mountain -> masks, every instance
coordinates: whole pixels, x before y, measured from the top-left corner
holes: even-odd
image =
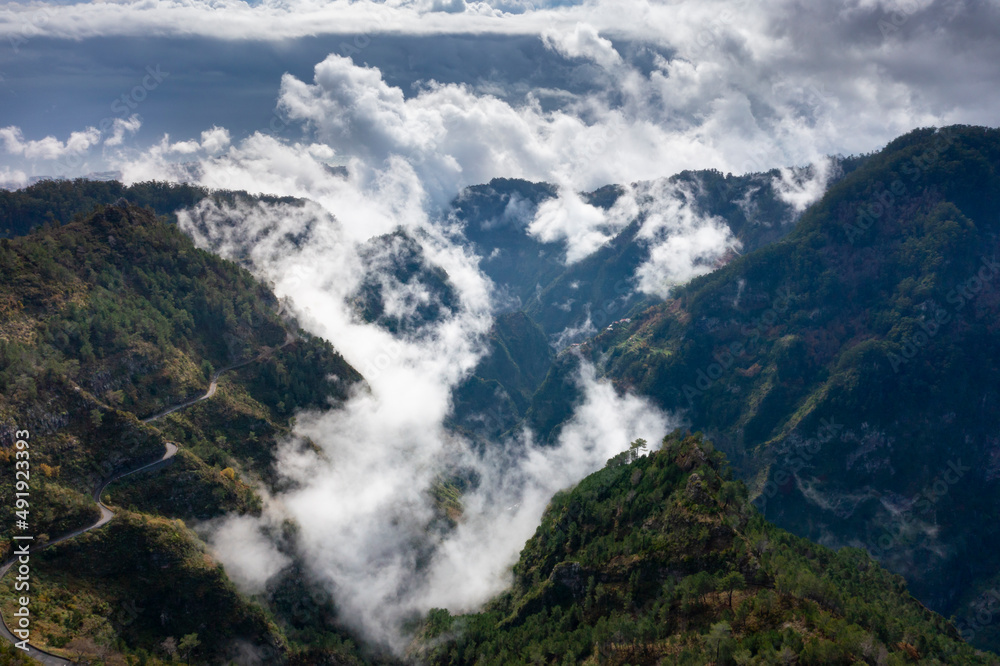
[[[660,300],[654,295],[635,290],[635,271],[648,260],[654,239],[640,233],[650,216],[666,217],[668,229],[674,223],[671,206],[686,209],[697,218],[716,219],[727,227],[745,253],[784,237],[795,226],[799,213],[779,192],[782,172],[775,170],[736,176],[712,170],[686,171],[663,180],[637,183],[630,187],[611,185],[582,195],[582,201],[617,221],[602,230],[610,239],[584,258],[568,263],[566,244],[558,241],[544,242],[530,229],[541,205],[559,196],[554,185],[511,179],[494,179],[488,184],[469,187],[454,200],[449,216],[456,221],[471,249],[481,256],[480,268],[498,287],[497,301],[512,309],[522,309],[551,337],[564,346]],[[867,157],[836,158],[830,167],[829,182],[833,182],[861,166]],[[635,202],[634,208],[624,206],[621,213],[609,214],[623,198]],[[811,168],[798,171],[792,179],[807,180],[816,176]]]
[[[394,333],[416,334],[424,326],[453,314],[458,306],[458,296],[446,271],[428,261],[419,242],[404,230],[399,229],[392,233],[370,239],[360,249],[364,275],[352,301],[355,309],[364,321],[377,324]],[[407,296],[399,302],[388,303],[385,293],[403,293]]]
[[[774,171],[735,176],[712,170],[683,172],[667,179],[625,186],[607,186],[581,196],[586,203],[608,213],[629,192],[640,201],[622,230],[588,256],[567,265],[565,243],[540,241],[529,229],[541,205],[559,196],[556,186],[513,179],[494,179],[488,184],[466,188],[453,202],[449,216],[455,220],[471,250],[481,257],[479,266],[497,287],[494,299],[502,313],[521,313],[558,351],[609,327],[619,326],[661,299],[635,289],[636,270],[650,258],[650,241],[639,234],[649,215],[667,215],[662,209],[671,202],[703,218],[719,218],[745,250],[752,250],[779,239],[794,228],[798,215],[794,208],[780,197],[777,187],[782,172]],[[499,315],[484,358],[470,378],[455,390],[455,420],[467,431],[496,438],[525,422],[541,434],[542,441],[554,441],[577,396],[576,383],[567,377],[578,369],[574,357],[562,357],[554,367],[555,355],[548,353],[548,367],[527,393],[521,388],[510,390],[484,367],[517,366],[521,359],[538,359],[539,334],[519,339],[507,338],[499,349],[496,338],[508,315]],[[833,181],[856,169],[867,157],[836,159],[830,175]],[[815,174],[805,169],[797,175],[807,179]]]
[[[940,613],[956,616],[967,638],[982,646],[1000,648],[1000,632],[978,610],[995,603],[990,594],[1000,582],[1000,527],[990,517],[1000,510],[1000,348],[997,335],[1000,319],[1000,130],[958,126],[917,130],[894,141],[832,187],[786,237],[677,289],[669,300],[596,337],[584,350],[616,384],[650,396],[663,408],[685,414],[693,427],[707,431],[738,469],[765,515],[784,529],[826,545],[864,547],[888,569],[906,576],[915,595]]]
[[[107,204],[123,199],[136,206],[149,209],[175,222],[175,211],[189,207],[210,196],[227,201],[252,199],[256,201],[292,203],[296,200],[287,197],[251,196],[244,192],[213,191],[193,185],[158,182],[145,182],[127,186],[117,181],[84,179],[64,180],[48,179],[15,191],[0,189],[0,237],[13,238],[27,233],[36,227],[45,224],[58,225],[89,215],[96,206]]]
[[[998,529],[982,517],[996,514],[997,444],[994,253],[997,248],[1000,146],[996,131],[960,127],[912,132],[874,155],[837,161],[827,195],[800,215],[780,194],[787,171],[735,176],[692,171],[656,183],[606,187],[581,197],[608,214],[628,195],[649,203],[591,255],[567,265],[565,243],[542,243],[527,231],[538,207],[558,196],[554,187],[506,179],[468,189],[454,203],[453,226],[497,288],[498,312],[477,367],[454,389],[448,425],[481,447],[498,446],[524,424],[542,445],[553,443],[578,401],[577,369],[587,360],[620,388],[638,391],[712,436],[764,517],[755,516],[713,453],[699,443],[670,439],[664,453],[634,462],[626,480],[621,458],[580,486],[617,488],[586,522],[568,495],[560,495],[518,565],[515,588],[472,619],[432,614],[419,653],[437,661],[460,660],[469,654],[544,654],[558,643],[610,661],[682,655],[693,661],[777,654],[808,660],[976,659],[956,638],[993,650],[1000,636],[991,619],[996,587]],[[86,655],[165,658],[164,640],[200,634],[195,660],[233,659],[245,650],[298,664],[392,659],[362,652],[343,628],[335,599],[312,583],[297,553],[297,526],[285,523],[268,535],[291,564],[253,599],[238,593],[187,524],[261,511],[260,487],[279,491],[273,457],[297,410],[342,402],[361,377],[328,343],[302,332],[269,290],[240,267],[198,250],[170,221],[178,205],[207,194],[187,186],[41,183],[5,198],[26,234],[0,241],[0,453],[10,459],[13,432],[26,425],[40,437],[34,524],[47,539],[94,521],[98,512],[90,496],[98,482],[162,454],[166,440],[181,445],[168,468],[114,482],[104,496],[120,512],[110,528],[44,551],[36,570],[53,618],[72,602],[81,618],[47,627],[38,639],[57,650],[81,636]],[[350,303],[359,317],[403,336],[420,336],[425,325],[453,315],[458,305],[455,287],[412,231],[397,230],[360,247],[365,272]],[[665,301],[634,291],[636,269],[650,258],[650,240],[640,232],[658,202],[668,201],[697,217],[721,219],[742,245],[712,272],[674,289]],[[462,521],[462,490],[470,480],[458,475],[432,489],[446,530]],[[180,585],[214,600],[195,612],[180,612],[168,595]],[[148,591],[150,600],[135,620],[101,622],[102,609],[127,607]],[[598,613],[578,591],[581,570],[607,589]],[[740,573],[747,590],[733,589],[735,609],[705,586]],[[859,551],[906,578],[916,598],[956,621],[952,627],[910,599],[900,583]],[[699,450],[707,462],[696,482],[674,457]],[[218,393],[150,424],[144,419],[202,395],[216,378]],[[640,490],[651,499],[642,510],[622,509],[621,495]],[[632,473],[654,462],[664,466],[650,487]],[[157,566],[171,570],[170,586],[146,583]],[[225,619],[210,641],[203,634],[213,614]],[[231,201],[255,199],[244,193],[207,193]],[[760,537],[781,554],[774,560],[757,546]],[[0,536],[9,540],[13,518],[8,508]],[[691,500],[662,504],[680,490],[676,481]],[[734,614],[746,595],[745,619]]]
[[[301,619],[294,585],[277,581],[272,596],[250,599],[239,593],[185,521],[196,522],[230,513],[258,514],[262,504],[255,487],[271,482],[277,442],[290,432],[289,419],[297,410],[340,402],[361,378],[327,342],[308,335],[284,315],[275,295],[243,269],[199,249],[173,225],[122,200],[62,225],[43,225],[16,239],[0,239],[0,455],[13,468],[17,431],[30,432],[31,476],[30,525],[38,548],[62,534],[90,525],[101,515],[90,495],[108,478],[162,456],[167,440],[180,445],[180,451],[163,471],[128,477],[109,486],[102,498],[119,512],[109,526],[32,555],[34,643],[79,658],[158,660],[170,656],[163,643],[198,633],[199,645],[186,658],[198,663],[235,658],[248,650],[294,659],[304,651],[316,658],[356,659],[355,648],[321,611]],[[3,503],[0,533],[3,561],[11,554],[14,502]],[[196,399],[218,381],[215,396],[149,423],[141,420]],[[14,576],[2,580],[5,618],[14,617]],[[0,493],[14,497],[14,475],[3,475]],[[321,631],[326,638],[303,649],[300,638]]]
[[[638,446],[608,461],[606,467],[553,499],[533,537],[527,542],[515,567],[513,588],[491,601],[481,613],[453,616],[444,610],[431,611],[411,654],[431,664],[601,663],[606,664],[809,664],[998,663],[995,656],[975,651],[963,642],[954,626],[913,599],[901,578],[880,567],[863,550],[847,548],[834,552],[787,533],[764,520],[748,501],[745,486],[733,480],[722,455],[698,435],[674,434],[664,438],[661,449],[637,458]]]
[[[523,312],[518,311],[497,316],[488,338],[486,351],[471,375],[454,389],[451,424],[461,431],[484,442],[501,441],[504,435],[518,426],[526,416],[532,400],[549,371],[555,355],[543,331]]]

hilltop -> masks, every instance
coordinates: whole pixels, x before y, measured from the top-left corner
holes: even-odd
[[[452,616],[444,610],[432,611],[413,652],[435,664],[601,663],[606,664],[811,664],[998,663],[994,656],[977,652],[962,642],[955,627],[911,597],[902,579],[884,570],[862,550],[848,548],[835,552],[794,536],[768,523],[749,503],[744,485],[733,480],[722,455],[699,435],[673,434],[664,438],[661,449],[637,458],[637,446],[610,460],[605,468],[554,498],[514,568],[514,588],[491,601],[480,614]]]

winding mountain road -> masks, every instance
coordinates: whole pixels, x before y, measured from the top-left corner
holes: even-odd
[[[112,520],[115,514],[100,498],[108,485],[124,477],[164,465],[177,454],[178,446],[172,442],[165,442],[165,451],[162,457],[152,462],[114,476],[103,482],[93,493],[93,499],[97,504],[101,514],[96,522],[88,526],[63,535],[38,548],[31,548],[29,553],[33,554],[52,546],[103,526]],[[198,397],[170,407],[143,420],[144,423],[149,423],[213,397],[217,391],[219,377],[224,373],[270,357],[273,353],[294,341],[294,336],[289,331],[283,344],[275,348],[267,350],[254,358],[220,369],[213,374],[207,391]],[[46,666],[60,666],[75,663],[46,651],[28,643],[27,656]],[[20,640],[13,635],[0,614],[0,636],[12,643],[16,643]],[[16,558],[12,558],[0,566],[0,578],[1,580],[16,562]]]
[[[97,504],[101,514],[96,522],[88,526],[68,533],[48,542],[40,548],[32,548],[29,553],[33,554],[87,532],[101,527],[109,522],[115,514],[101,499],[104,490],[109,484],[126,476],[156,467],[171,459],[178,451],[177,445],[171,442],[165,442],[166,450],[160,459],[137,468],[112,477],[101,485],[93,494],[93,498]],[[28,656],[45,665],[69,664],[74,663],[29,644]],[[11,633],[4,619],[0,624],[0,635],[14,644],[20,640]],[[0,580],[15,563],[17,559],[12,559],[0,566]]]

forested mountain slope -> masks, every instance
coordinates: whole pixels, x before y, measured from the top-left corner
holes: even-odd
[[[612,239],[587,256],[567,263],[567,247],[563,241],[543,241],[532,225],[541,205],[560,195],[553,185],[513,179],[495,179],[489,183],[466,188],[454,201],[450,212],[474,251],[482,257],[481,268],[495,283],[499,291],[497,299],[511,309],[522,309],[554,339],[568,329],[581,328],[589,321],[598,330],[636,310],[660,300],[654,295],[635,291],[635,271],[649,259],[652,239],[639,234],[650,215],[669,217],[679,207],[702,219],[716,219],[727,228],[746,253],[783,237],[793,229],[799,213],[779,192],[780,170],[765,172],[733,176],[713,170],[687,171],[662,180],[632,184],[610,185],[582,195],[583,202],[606,212],[610,224],[624,224],[623,228],[605,228]],[[868,157],[834,158],[827,177],[831,183],[858,168]],[[608,214],[625,194],[635,205]],[[810,169],[799,174],[801,178],[811,177]],[[571,342],[580,337],[562,336]],[[621,220],[610,220],[624,214]],[[668,219],[668,227],[676,222]]]
[[[535,535],[528,541],[516,566],[514,587],[491,602],[480,614],[452,616],[444,610],[432,611],[413,652],[433,664],[723,664],[899,664],[914,663],[995,664],[995,656],[974,651],[960,640],[955,627],[911,598],[902,579],[885,571],[862,550],[844,549],[835,553],[772,526],[749,504],[743,484],[733,481],[721,454],[699,436],[666,436],[662,449],[629,463],[631,451],[610,460],[605,468],[553,499]]]
[[[349,657],[352,649],[329,624],[333,610],[318,612],[296,628],[286,617],[294,601],[294,586],[276,585],[282,599],[248,599],[239,594],[182,519],[197,521],[230,512],[257,512],[262,504],[254,489],[255,480],[269,482],[277,440],[286,434],[293,411],[341,400],[360,377],[327,342],[308,336],[282,315],[279,301],[244,269],[198,249],[174,226],[122,201],[65,225],[41,227],[23,237],[0,240],[0,455],[13,467],[15,431],[29,431],[32,463],[30,525],[38,544],[95,521],[99,511],[90,496],[100,481],[162,455],[167,439],[182,446],[172,465],[154,475],[133,476],[106,491],[104,501],[127,509],[104,528],[39,554],[31,560],[37,622],[33,643],[89,658],[169,658],[164,642],[197,633],[200,645],[184,657],[196,663],[234,657],[244,649],[269,650],[272,655],[296,655],[296,637],[322,626],[328,639],[309,648]],[[147,425],[140,420],[204,393],[215,371],[249,360],[252,364],[223,375],[214,398]],[[3,560],[10,554],[14,502],[5,502],[0,515]],[[3,475],[2,495],[13,497],[13,475]],[[14,580],[10,575],[2,581],[7,604],[12,597]]]
[[[32,229],[43,224],[63,224],[89,215],[95,206],[107,204],[123,199],[138,207],[146,207],[174,222],[176,210],[193,205],[210,195],[230,200],[250,197],[244,192],[211,192],[204,187],[162,182],[144,182],[126,186],[118,181],[76,180],[43,180],[23,189],[12,191],[0,189],[0,237],[14,237],[26,234]],[[293,199],[276,197],[256,196],[254,200],[291,203]]]
[[[982,645],[999,646],[996,624],[976,622],[977,609],[1000,582],[1000,528],[993,518],[1000,510],[1000,254],[1000,130],[960,127],[918,130],[896,140],[830,189],[786,238],[743,257],[677,290],[670,300],[597,337],[586,350],[618,384],[652,396],[662,408],[684,412],[694,427],[708,431],[746,478],[764,514],[780,526],[821,543],[865,547],[889,569],[907,576],[915,595],[939,612],[956,615],[967,637]]]

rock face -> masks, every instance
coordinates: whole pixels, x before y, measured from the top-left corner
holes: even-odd
[[[549,578],[554,584],[565,586],[570,592],[574,599],[580,599],[585,595],[586,589],[586,582],[583,569],[579,563],[575,562],[561,562],[555,566]]]
[[[685,490],[686,496],[691,500],[702,505],[709,505],[713,500],[706,490],[704,482],[699,474],[696,472],[690,475]]]

